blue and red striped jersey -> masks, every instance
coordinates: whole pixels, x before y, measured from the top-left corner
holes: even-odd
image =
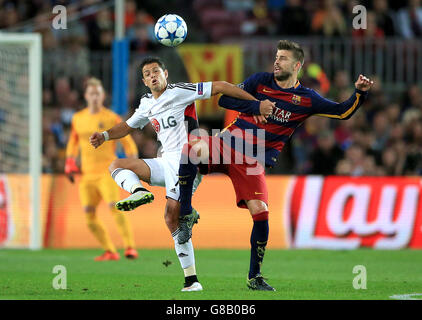
[[[258,150],[257,143],[265,148],[265,166],[274,166],[278,155],[295,130],[310,116],[315,115],[344,120],[349,119],[364,102],[367,92],[356,89],[348,100],[338,103],[320,96],[315,90],[302,86],[298,80],[294,87],[288,88],[282,88],[277,85],[273,73],[262,72],[254,74],[248,78],[239,86],[259,100],[269,100],[275,102],[276,107],[272,115],[268,117],[266,124],[258,124],[254,121],[253,116],[259,114],[259,106],[255,101],[241,100],[223,95],[219,101],[219,106],[241,112],[233,123],[228,126],[220,135],[221,139],[228,135],[244,138],[253,134],[253,138],[247,140],[252,141],[254,150]],[[259,129],[265,130],[265,140],[261,139],[262,135],[258,133]],[[232,148],[236,144],[232,142]]]

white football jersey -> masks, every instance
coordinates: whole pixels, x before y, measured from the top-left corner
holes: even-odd
[[[143,128],[150,121],[157,134],[158,140],[161,141],[163,154],[170,152],[177,152],[181,153],[183,146],[188,140],[187,132],[185,124],[185,116],[196,119],[196,113],[194,101],[198,99],[207,99],[211,97],[212,87],[212,82],[203,82],[199,83],[184,83],[168,84],[167,88],[158,99],[155,99],[151,93],[147,93],[141,98],[139,106],[131,117],[126,122],[131,128]]]

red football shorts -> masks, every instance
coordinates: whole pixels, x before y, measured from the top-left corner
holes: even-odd
[[[231,179],[236,195],[236,203],[239,208],[247,208],[246,203],[247,200],[260,200],[264,202],[268,205],[268,192],[265,177],[265,172],[264,168],[256,159],[248,158],[244,155],[236,151],[226,144],[219,137],[213,136],[201,137],[201,139],[207,143],[209,148],[209,161],[208,165],[200,164],[200,174],[219,173],[226,174]]]

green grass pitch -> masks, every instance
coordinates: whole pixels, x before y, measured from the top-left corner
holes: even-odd
[[[139,250],[140,256],[138,260],[130,261],[123,258],[119,261],[101,262],[94,262],[92,258],[102,252],[98,250],[47,250],[35,251],[2,249],[0,253],[0,299],[78,299],[89,300],[93,299],[180,300],[200,300],[205,299],[237,300],[334,299],[390,299],[391,295],[422,293],[422,251],[407,250],[393,251],[378,251],[367,249],[350,251],[298,250],[267,250],[262,270],[269,283],[276,288],[277,292],[256,292],[248,290],[245,283],[249,262],[249,250],[196,250],[196,261],[198,276],[204,288],[202,292],[180,292],[184,278],[179,262],[174,251],[169,249],[155,250]],[[52,285],[54,277],[53,268],[56,264],[66,266],[67,276],[67,290],[55,290]],[[367,289],[356,290],[353,286],[353,280],[358,274],[352,273],[355,265],[364,265],[367,272]],[[165,261],[171,261],[169,265],[165,267]]]

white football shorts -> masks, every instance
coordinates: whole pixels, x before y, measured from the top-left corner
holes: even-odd
[[[150,185],[153,186],[161,186],[166,188],[166,196],[177,201],[179,200],[180,195],[178,174],[181,154],[179,152],[175,153],[164,153],[162,157],[153,158],[149,159],[143,159],[149,167],[151,172]],[[193,189],[193,193],[195,192],[199,185],[202,179],[202,175],[198,172],[194,181]]]

